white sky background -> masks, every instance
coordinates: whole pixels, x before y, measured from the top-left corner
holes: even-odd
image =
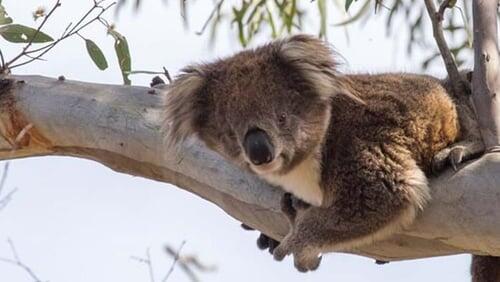
[[[218,265],[218,272],[200,275],[201,281],[386,281],[468,281],[469,255],[392,263],[382,266],[375,265],[373,260],[357,256],[338,254],[326,255],[319,270],[313,273],[303,274],[296,272],[290,259],[282,263],[274,262],[269,254],[258,250],[255,244],[257,232],[242,231],[238,223],[214,205],[189,193],[166,184],[117,173],[93,161],[59,157],[42,157],[13,161],[5,190],[19,188],[9,206],[0,213],[0,257],[11,257],[6,240],[10,237],[14,242],[22,261],[30,266],[42,280],[54,282],[113,281],[149,281],[147,268],[129,257],[144,255],[146,248],[150,247],[158,282],[167,271],[173,261],[163,253],[162,247],[167,243],[177,246],[185,239],[184,254],[197,254],[204,262]],[[197,1],[190,11],[191,31],[183,29],[176,0],[165,5],[159,0],[146,0],[138,14],[125,7],[116,22],[119,30],[127,37],[132,54],[133,69],[160,70],[163,65],[174,74],[183,66],[189,63],[227,55],[240,49],[234,29],[220,28],[218,40],[211,51],[207,46],[207,36],[198,37],[193,32],[199,29],[213,7],[211,1]],[[392,38],[386,38],[384,22],[374,18],[363,27],[350,27],[350,45],[342,29],[330,28],[329,39],[348,62],[342,69],[352,71],[418,71],[423,54],[416,51],[410,59],[404,54],[406,29],[396,29]],[[85,81],[120,84],[121,78],[113,51],[113,42],[101,25],[97,24],[82,34],[99,44],[107,56],[110,67],[106,72],[98,71],[86,54],[83,41],[76,37],[63,43],[47,56],[48,62],[36,62],[14,72],[18,74],[37,74],[55,77],[64,73],[66,78]],[[47,32],[55,37],[62,32],[66,24],[77,19],[91,4],[90,0],[63,0],[63,5],[47,26]],[[42,0],[4,0],[3,3],[16,22],[34,26],[31,13],[38,5],[50,6],[54,2]],[[11,265],[0,263],[0,282],[32,281],[23,271]],[[19,47],[1,40],[0,47],[9,58]],[[189,281],[181,270],[176,268],[169,281]],[[149,84],[150,76],[133,76],[133,84],[144,85]],[[435,74],[443,75],[443,71],[438,64],[433,70]],[[332,15],[330,23],[338,22]],[[308,30],[316,33],[315,26]],[[113,21],[113,13],[107,17]]]

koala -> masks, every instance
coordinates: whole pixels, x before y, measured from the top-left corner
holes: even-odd
[[[290,232],[272,250],[274,258],[278,261],[291,254],[298,271],[316,270],[320,263],[322,253],[356,248],[385,238],[410,225],[431,198],[427,179],[435,169],[441,169],[451,162],[456,165],[482,149],[471,131],[463,128],[465,118],[459,117],[459,105],[445,82],[431,76],[401,73],[373,74],[343,74],[337,71],[337,61],[331,48],[322,41],[306,35],[296,35],[210,63],[189,66],[173,83],[166,96],[165,121],[168,143],[175,146],[191,136],[197,136],[209,147],[236,165],[255,174],[269,183],[286,191],[282,201],[282,210],[290,221]],[[273,241],[261,240],[262,247],[266,248]]]

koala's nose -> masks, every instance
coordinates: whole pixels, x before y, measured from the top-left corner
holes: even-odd
[[[265,131],[255,128],[257,129],[252,129],[247,132],[244,138],[243,146],[246,154],[254,165],[261,165],[266,163],[270,163],[273,159],[274,148],[270,139],[268,135]]]

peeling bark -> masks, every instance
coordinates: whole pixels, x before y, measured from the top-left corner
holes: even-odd
[[[174,184],[216,204],[231,216],[277,239],[281,239],[287,232],[287,221],[279,212],[280,190],[272,187],[252,175],[230,165],[215,153],[208,150],[197,140],[191,139],[178,151],[167,150],[162,143],[161,125],[162,95],[168,95],[168,91],[151,93],[150,88],[106,85],[54,79],[36,76],[13,76],[12,78],[25,83],[14,82],[11,90],[1,83],[0,88],[0,159],[9,159],[48,155],[65,155],[94,160],[120,172]],[[448,171],[431,181],[433,200],[411,228],[385,241],[354,250],[344,251],[383,260],[400,260],[463,253],[486,254],[500,256],[500,189],[500,153],[493,153],[462,166],[458,172]]]

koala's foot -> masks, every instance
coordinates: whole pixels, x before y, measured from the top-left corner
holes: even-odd
[[[464,162],[475,158],[480,156],[484,151],[484,147],[483,143],[479,140],[475,141],[464,141],[456,143],[449,147],[445,148],[439,152],[433,157],[432,164],[432,173],[436,175],[443,171],[450,164],[454,171],[458,171],[458,165]]]
[[[294,264],[296,269],[301,272],[304,272],[316,270],[319,266],[322,258],[319,252],[310,247],[306,246],[296,238],[295,234],[288,234],[285,238],[276,248],[273,253],[274,259],[280,261],[284,259],[287,255],[292,254],[294,259]]]
[[[310,205],[289,193],[285,193],[282,198],[281,203],[281,210],[288,218],[290,225],[290,229],[289,233],[285,238],[273,251],[273,257],[278,261],[282,261],[288,254],[293,254],[295,268],[301,272],[305,272],[315,270],[319,267],[321,260],[320,253],[309,246],[306,246],[296,235],[296,219],[299,213],[303,212],[308,209]]]

